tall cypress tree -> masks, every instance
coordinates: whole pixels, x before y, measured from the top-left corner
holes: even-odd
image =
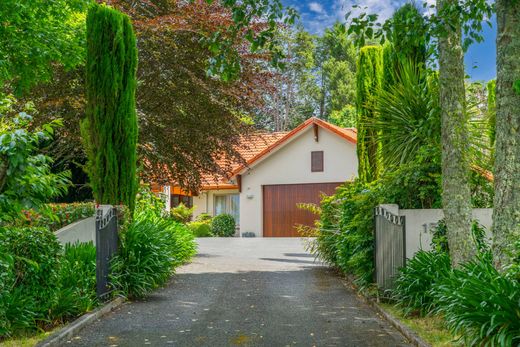
[[[357,65],[356,90],[357,125],[358,135],[357,151],[358,159],[358,175],[361,180],[365,182],[370,182],[376,179],[380,172],[379,147],[377,136],[377,132],[368,125],[376,116],[374,109],[374,104],[376,101],[376,92],[380,85],[382,80],[382,48],[379,46],[367,46],[360,49]]]
[[[129,17],[110,7],[95,4],[88,12],[87,24],[86,118],[82,122],[82,133],[88,157],[87,170],[96,201],[103,204],[124,204],[133,211],[138,184],[136,173],[136,149],[138,128],[135,101],[137,60],[137,51],[136,40]]]

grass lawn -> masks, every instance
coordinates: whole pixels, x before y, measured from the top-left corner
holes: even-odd
[[[32,347],[45,339],[63,326],[58,326],[52,330],[44,332],[36,333],[32,333],[22,334],[9,339],[8,340],[0,341],[0,347]]]
[[[438,316],[416,317],[406,317],[398,307],[390,304],[380,303],[379,305],[386,311],[402,322],[426,342],[430,344],[434,347],[441,347],[456,346],[453,336],[444,328],[442,318]]]

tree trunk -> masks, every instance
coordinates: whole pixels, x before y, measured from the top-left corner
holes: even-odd
[[[443,207],[447,228],[449,249],[452,265],[456,267],[474,257],[476,253],[476,248],[471,233],[471,196],[469,182],[469,164],[467,160],[467,154],[469,149],[468,140],[468,121],[465,109],[465,88],[464,84],[465,74],[464,67],[460,18],[456,15],[451,18],[443,18],[448,24],[444,26],[445,31],[439,38],[438,44],[439,54],[439,79],[441,114],[442,138],[442,151]],[[445,7],[456,5],[459,0],[437,0],[437,10],[442,12]]]
[[[499,270],[510,264],[514,241],[518,241],[520,234],[520,90],[514,90],[514,83],[520,84],[520,0],[496,0],[498,30],[497,37],[497,74],[496,97],[496,133],[495,166],[495,189],[493,223],[493,252],[495,264]]]

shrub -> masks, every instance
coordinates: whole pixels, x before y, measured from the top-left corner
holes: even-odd
[[[24,217],[20,223],[25,226],[46,227],[52,231],[56,231],[63,227],[83,219],[94,216],[95,212],[95,203],[85,203],[55,204],[47,204],[42,207],[39,212],[34,210],[24,210]]]
[[[55,316],[62,320],[66,318],[74,317],[88,311],[92,310],[97,304],[96,288],[96,248],[91,242],[89,243],[77,243],[72,245],[68,244],[65,247],[60,269],[59,274],[59,289],[57,305],[53,309]]]
[[[433,286],[432,292],[435,298],[437,307],[436,311],[444,315],[447,325],[454,334],[463,336],[467,345],[490,346],[515,346],[520,344],[520,286],[519,282],[501,274],[493,267],[490,254],[488,253],[465,265],[460,269],[456,269],[444,280]]]
[[[190,208],[189,208],[182,203],[179,204],[179,205],[172,209],[171,208],[170,214],[171,218],[177,222],[185,224],[191,221],[192,215],[193,215],[194,207]]]
[[[213,236],[211,229],[211,227],[208,223],[200,222],[192,222],[187,225],[195,237],[209,237]]]
[[[137,196],[136,203],[136,208],[135,212],[138,213],[145,212],[149,214],[152,213],[159,217],[164,215],[165,209],[165,202],[150,189],[149,185],[142,185],[139,189]]]
[[[202,213],[196,217],[195,220],[197,222],[204,222],[210,224],[211,224],[212,218],[214,218],[210,215],[206,213]]]
[[[194,240],[194,236],[186,225],[174,222],[169,222],[168,226],[166,229],[173,241],[171,249],[170,249],[173,254],[173,260],[174,258],[173,266],[176,267],[180,265],[185,264],[196,252],[196,244]]]
[[[55,129],[60,126],[61,122],[56,120],[44,125],[40,128],[34,128],[31,117],[23,112],[10,119],[8,114],[0,113],[0,156],[1,160],[0,173],[2,180],[0,187],[0,222],[11,222],[20,218],[22,209],[37,208],[47,201],[65,194],[70,183],[70,172],[55,173],[51,172],[52,158],[38,153],[41,145],[52,138]]]
[[[423,148],[418,151],[417,160],[402,165],[395,171],[386,173],[378,180],[368,184],[364,183],[359,180],[349,182],[338,188],[333,196],[323,198],[321,205],[321,214],[317,229],[318,235],[314,242],[308,248],[321,259],[349,274],[353,274],[356,278],[356,283],[363,287],[372,282],[373,266],[373,253],[374,207],[381,203],[394,203],[403,208],[433,208],[441,206],[440,181],[440,164],[439,151],[434,148]]]
[[[398,277],[395,283],[395,287],[392,293],[393,297],[404,309],[405,314],[416,312],[422,315],[430,312],[434,306],[434,298],[431,290],[433,285],[449,276],[451,269],[450,259],[447,253],[434,251],[427,252],[421,250],[414,255],[414,257],[407,262],[406,267],[402,268]]]
[[[3,256],[1,261],[2,279],[0,302],[0,314],[2,318],[0,325],[0,335],[8,335],[19,329],[35,329],[37,324],[41,324],[52,318],[54,314],[52,310],[58,298],[57,291],[57,285],[59,278],[59,268],[61,247],[54,234],[47,229],[39,228],[20,228],[10,227],[8,228],[0,228],[0,252]]]
[[[186,227],[171,220],[162,218],[153,213],[141,212],[137,213],[133,221],[128,225],[127,229],[120,233],[120,248],[118,253],[112,260],[112,282],[116,289],[131,297],[142,297],[152,290],[166,283],[176,266],[188,260],[195,253],[195,246],[192,233]]]
[[[217,236],[226,237],[232,237],[235,233],[235,229],[236,225],[233,216],[226,214],[222,214],[214,217],[211,224],[212,233]]]

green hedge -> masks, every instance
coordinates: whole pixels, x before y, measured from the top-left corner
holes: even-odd
[[[56,231],[63,227],[83,219],[94,216],[95,212],[95,204],[86,202],[87,203],[49,204],[45,205],[38,210],[40,211],[31,210],[27,210],[23,212],[24,218],[18,223],[24,226],[31,227],[43,227],[51,229],[52,231]]]
[[[22,331],[33,331],[47,327],[76,316],[95,306],[95,250],[92,245],[70,246],[63,250],[53,232],[44,228],[31,228],[5,227],[0,229],[0,337],[10,336]]]

